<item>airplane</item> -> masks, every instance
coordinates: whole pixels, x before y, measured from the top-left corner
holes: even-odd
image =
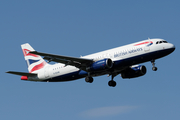
[[[163,39],[156,38],[152,39],[148,38],[149,39],[145,40],[127,45],[111,49],[96,53],[85,56],[77,57],[73,57],[51,54],[35,51],[28,43],[20,45],[22,49],[24,56],[27,63],[29,73],[23,72],[8,71],[7,73],[18,75],[22,76],[21,80],[31,81],[48,82],[59,82],[70,81],[79,79],[84,78],[86,82],[91,83],[93,82],[93,77],[105,75],[111,76],[111,80],[107,83],[111,87],[116,87],[116,82],[114,81],[114,77],[120,74],[123,79],[127,79],[139,77],[145,75],[147,70],[144,65],[138,65],[138,64],[150,61],[152,64],[152,70],[156,72],[157,68],[155,65],[155,60],[163,57],[168,55],[174,51],[175,47],[173,44],[169,43]],[[56,64],[49,64],[50,61],[57,62]]]

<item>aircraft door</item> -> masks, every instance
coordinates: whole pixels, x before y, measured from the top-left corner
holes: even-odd
[[[145,53],[146,52],[150,51],[150,47],[149,46],[145,46],[144,49]]]
[[[44,75],[46,79],[47,78],[49,77],[49,67],[45,67]]]
[[[146,52],[150,51],[150,47],[149,44],[144,47],[144,51]],[[150,43],[150,42],[149,41],[149,43]]]

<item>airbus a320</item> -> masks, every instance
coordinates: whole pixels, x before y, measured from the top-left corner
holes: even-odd
[[[155,60],[163,57],[168,55],[174,51],[175,47],[173,44],[169,43],[163,39],[148,39],[142,41],[123,46],[103,51],[78,58],[79,57],[72,57],[59,55],[51,54],[40,52],[35,51],[28,43],[20,45],[22,49],[24,56],[27,63],[29,73],[23,72],[8,71],[7,73],[9,73],[22,76],[21,80],[31,81],[48,82],[59,82],[76,80],[84,77],[86,82],[91,83],[93,82],[93,77],[104,75],[106,74],[112,78],[108,83],[109,86],[114,87],[116,86],[116,82],[114,81],[114,77],[120,74],[123,79],[139,77],[145,75],[147,71],[145,65],[137,65],[149,61],[152,63],[152,70],[156,72],[157,68],[155,65]],[[48,64],[52,61],[57,62],[56,64]]]

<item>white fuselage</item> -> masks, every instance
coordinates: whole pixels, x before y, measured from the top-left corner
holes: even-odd
[[[116,63],[117,67],[116,66],[112,66],[114,67],[114,70],[121,72],[124,66],[121,68],[119,64],[119,61],[123,61],[123,65],[125,61],[129,61],[128,62],[126,67],[145,62],[150,61],[152,57],[152,59],[157,59],[165,56],[166,55],[170,54],[170,52],[164,53],[163,51],[168,50],[175,47],[174,46],[174,45],[170,43],[163,43],[163,42],[158,44],[157,42],[160,41],[165,41],[162,39],[150,39],[146,40],[138,42],[123,46],[104,51],[96,53],[81,57],[82,58],[94,59],[93,60],[93,61],[97,61],[105,58],[109,58],[114,62],[112,63]],[[29,76],[28,80],[48,81],[49,81],[55,78],[57,79],[52,81],[66,81],[73,80],[84,77],[86,76],[83,76],[79,75],[80,69],[73,66],[68,65],[66,66],[65,64],[57,63],[58,64],[51,65],[47,64],[44,68],[38,71],[38,75],[36,78],[30,77]],[[104,74],[109,74],[108,71],[107,72],[101,73],[99,73],[93,76],[96,76]],[[162,51],[163,53],[163,55],[160,53],[158,52]],[[132,62],[131,60],[132,58]]]

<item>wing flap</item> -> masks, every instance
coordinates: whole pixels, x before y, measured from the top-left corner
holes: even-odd
[[[83,70],[86,70],[85,67],[94,62],[92,59],[79,58],[66,56],[51,54],[45,53],[34,51],[30,52],[30,53],[42,56],[45,57],[42,59],[45,59],[49,61],[52,61],[62,63],[66,65],[70,65],[74,66]]]

